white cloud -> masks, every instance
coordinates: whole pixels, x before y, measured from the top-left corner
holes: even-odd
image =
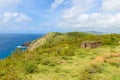
[[[76,19],[73,18],[69,19],[63,18],[63,19],[59,25],[60,27],[69,28],[80,28],[78,29],[83,28],[93,28],[91,29],[98,28],[105,28],[114,27],[118,28],[116,27],[120,28],[120,13],[113,14],[107,13],[93,13],[91,14],[82,14],[78,15]]]
[[[21,13],[17,15],[18,17],[17,19],[16,17],[16,22],[27,22],[32,20],[28,15]]]
[[[17,8],[16,7],[20,2],[22,0],[0,0],[0,11],[3,11],[8,10],[13,8]]]
[[[58,24],[59,27],[65,29],[74,30],[78,29],[77,30],[87,29],[85,30],[89,29],[94,30],[100,30],[100,29],[102,30],[107,29],[109,30],[113,28],[117,29],[120,28],[120,11],[119,13],[120,7],[117,6],[120,6],[120,2],[117,1],[119,0],[102,0],[102,1],[101,5],[97,0],[73,0],[71,1],[72,5],[71,7],[65,10],[64,11],[61,17],[61,19],[59,23]],[[114,10],[118,11],[119,12],[114,12]],[[113,12],[115,13],[113,15],[112,11]],[[107,2],[109,2],[109,6],[108,4]],[[98,5],[99,3],[99,7]],[[112,12],[110,12],[111,10]]]
[[[51,4],[51,10],[55,10],[57,8],[62,4],[63,4],[64,0],[54,0],[54,3]]]
[[[19,0],[0,0],[0,7],[9,6],[7,5],[15,4],[19,3]]]
[[[71,1],[72,5],[71,8],[65,10],[63,14],[63,17],[66,18],[76,18],[79,14],[88,12],[89,10],[95,6],[96,6],[96,0],[73,0]]]
[[[102,10],[107,11],[113,12],[117,12],[120,11],[120,0],[103,0],[102,3]]]
[[[1,24],[5,23],[9,23],[7,22],[12,23],[23,23],[33,20],[26,14],[16,12],[14,13],[7,12],[3,14],[2,14],[0,18],[0,22]]]

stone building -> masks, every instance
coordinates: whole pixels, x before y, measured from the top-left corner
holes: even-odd
[[[93,48],[97,48],[101,46],[103,44],[99,41],[83,41],[81,44],[81,48],[88,48],[92,49]]]

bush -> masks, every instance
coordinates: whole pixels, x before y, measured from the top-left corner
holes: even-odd
[[[92,76],[88,73],[83,71],[82,73],[81,71],[80,80],[92,80]]]
[[[58,64],[59,62],[59,60],[58,62],[59,58],[56,54],[52,53],[53,54],[49,53],[51,54],[44,53],[41,58],[41,62],[40,60],[41,64],[45,65],[54,66]]]
[[[109,64],[113,66],[120,67],[120,62],[116,61],[117,62],[114,61],[112,62],[108,62]]]
[[[101,73],[104,69],[100,66],[102,65],[95,64],[93,64],[89,66],[84,69],[81,73],[80,80],[93,80],[93,76],[97,73]]]
[[[100,65],[93,64],[91,65],[87,68],[86,67],[85,72],[88,72],[89,74],[100,73],[104,70],[103,69]]]
[[[71,47],[69,48],[63,49],[61,54],[59,55],[66,56],[74,56],[75,54],[75,49]]]
[[[0,72],[0,76],[4,76],[5,74],[6,73],[1,70]]]
[[[29,74],[36,72],[37,72],[37,68],[38,69],[36,64],[32,63],[27,63],[24,68],[25,68],[25,72]]]
[[[42,62],[43,65],[47,65],[51,62],[47,59],[43,59]]]

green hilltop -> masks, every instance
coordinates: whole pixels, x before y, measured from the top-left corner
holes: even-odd
[[[16,49],[16,51],[10,56],[5,59],[1,60],[0,61],[0,80],[120,80],[120,34],[98,34],[100,35],[81,32],[57,33],[59,32],[51,32],[40,38],[35,40],[29,45],[27,50],[23,51]],[[98,48],[90,49],[84,49],[80,47],[83,41],[100,41],[102,44],[102,46]]]

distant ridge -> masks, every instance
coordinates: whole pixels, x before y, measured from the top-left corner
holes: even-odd
[[[86,33],[98,34],[106,34],[104,32],[94,31],[86,31]]]

